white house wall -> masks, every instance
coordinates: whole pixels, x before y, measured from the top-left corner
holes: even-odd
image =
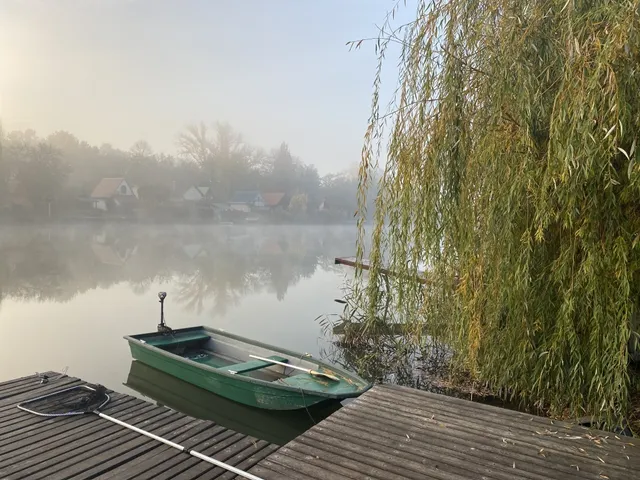
[[[102,200],[94,200],[93,205],[93,207],[99,210],[106,211],[107,211],[107,208],[106,201]]]
[[[229,206],[230,210],[238,211],[248,213],[250,212],[250,208],[249,205],[245,204],[230,204]]]
[[[114,195],[131,196],[137,196],[133,190],[131,188],[126,181],[123,181],[118,187]],[[125,189],[123,191],[122,188],[124,185]]]
[[[202,195],[196,188],[192,187],[191,186],[183,195],[183,199],[187,201],[197,201],[203,199]]]

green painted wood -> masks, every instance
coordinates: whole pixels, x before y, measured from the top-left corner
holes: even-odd
[[[210,336],[205,334],[200,331],[193,332],[179,332],[170,336],[164,335],[152,337],[145,340],[148,344],[159,347],[171,347],[203,343],[209,340]]]
[[[232,371],[238,374],[246,373],[270,366],[274,364],[260,360],[254,360],[252,361],[244,362],[242,363],[229,365],[224,367],[229,371]],[[273,355],[268,357],[269,359],[285,363],[289,360],[284,357]]]
[[[308,407],[327,400],[337,400],[356,397],[370,388],[370,384],[352,373],[307,355],[265,344],[219,330],[206,327],[193,327],[175,330],[170,336],[156,333],[126,336],[133,358],[149,366],[216,394],[242,404],[264,409],[277,410],[294,410]],[[284,361],[297,358],[303,358],[318,365],[317,370],[325,370],[340,378],[339,382],[294,371],[290,375],[270,381],[247,374],[254,370],[268,366],[261,363],[245,362],[241,364],[218,366],[212,359],[216,357],[214,336],[236,340],[240,346],[246,345],[249,353],[254,346],[274,351],[274,357]],[[202,349],[210,337],[213,343],[210,359]],[[197,344],[197,351],[190,350],[189,345]],[[242,374],[233,374],[239,368],[243,369]]]
[[[187,355],[183,355],[183,357],[200,364],[206,365],[215,368],[219,368],[231,365],[233,362],[228,361],[220,357],[213,355],[208,352],[204,350],[197,350]]]

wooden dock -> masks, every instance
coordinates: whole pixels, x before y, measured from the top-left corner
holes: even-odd
[[[407,388],[386,385],[375,387],[254,466],[250,472],[265,479],[322,480],[367,479],[386,480],[527,479],[534,480],[561,479],[632,480],[640,477],[640,440],[560,422],[468,401]]]
[[[402,387],[384,385],[375,387],[283,447],[278,446],[232,431],[212,422],[194,418],[131,396],[113,392],[105,413],[249,472],[266,480],[374,480],[565,479],[628,480],[640,478],[640,441],[631,438],[459,399]],[[43,384],[36,375],[0,383],[0,479],[229,479],[240,477],[90,414],[81,416],[49,418],[35,416],[15,408],[18,402],[85,382],[72,377],[53,378],[58,374],[48,373],[50,380]]]
[[[364,270],[370,270],[371,266],[368,259],[363,259],[359,263],[356,256],[352,256],[350,257],[336,257],[334,260],[334,264],[338,265],[343,265],[361,269]],[[416,272],[415,279],[421,283],[426,283],[427,279],[425,277],[426,273],[423,269]],[[387,267],[383,266],[380,270],[381,273],[385,275],[392,276],[397,275]]]
[[[118,479],[232,479],[234,474],[107,421],[92,414],[70,417],[45,418],[16,409],[16,403],[84,382],[74,377],[55,378],[59,375],[50,371],[48,383],[41,384],[41,378],[35,375],[0,383],[0,479]],[[110,392],[111,402],[103,409],[104,413],[246,471],[260,460],[277,450],[278,446],[229,430],[210,421],[196,419],[128,395]]]

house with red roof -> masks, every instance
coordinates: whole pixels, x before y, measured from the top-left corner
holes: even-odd
[[[124,178],[118,177],[116,178],[103,178],[96,186],[91,193],[90,197],[94,208],[103,211],[109,211],[127,205],[131,205],[131,203],[137,201],[137,197],[136,193]]]
[[[289,195],[283,192],[265,192],[261,194],[264,203],[264,207],[269,210],[282,209],[287,209],[289,205],[291,199]]]

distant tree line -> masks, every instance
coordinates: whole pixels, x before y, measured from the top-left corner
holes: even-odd
[[[208,186],[212,202],[229,202],[236,191],[285,192],[291,200],[293,219],[307,219],[320,209],[324,211],[324,216],[336,220],[351,220],[356,210],[357,172],[345,172],[320,176],[315,166],[307,164],[292,154],[286,142],[269,151],[247,144],[240,134],[223,122],[208,126],[204,122],[187,127],[177,135],[177,155],[156,152],[146,140],[136,141],[127,152],[106,143],[96,147],[65,131],[57,131],[45,137],[39,137],[34,130],[0,132],[0,218],[71,218],[78,207],[78,198],[89,197],[101,178],[122,177],[135,187],[141,204],[152,207],[163,204],[193,186]]]

